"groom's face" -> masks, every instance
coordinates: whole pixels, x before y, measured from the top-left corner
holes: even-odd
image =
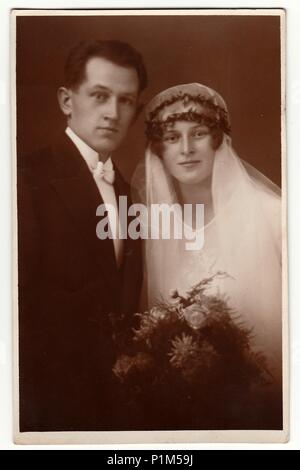
[[[133,121],[136,114],[138,100],[139,84],[138,76],[135,69],[117,65],[101,57],[94,57],[87,62],[85,70],[85,77],[82,83],[75,89],[68,90],[70,113],[68,117],[68,124],[77,135],[91,147],[99,153],[110,153],[116,150],[120,145],[126,136],[130,125]]]

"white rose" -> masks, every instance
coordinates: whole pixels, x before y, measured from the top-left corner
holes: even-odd
[[[201,327],[206,318],[209,313],[209,309],[205,306],[202,306],[198,304],[193,304],[183,309],[182,312],[185,319],[191,328],[198,329]]]

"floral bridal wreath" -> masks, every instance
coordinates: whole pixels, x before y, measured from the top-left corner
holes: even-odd
[[[188,291],[184,296],[175,291],[171,293],[170,300],[158,302],[150,311],[136,314],[136,326],[125,333],[120,320],[115,322],[115,337],[119,350],[119,356],[115,364],[113,371],[123,387],[131,413],[146,413],[148,426],[161,426],[174,429],[184,427],[188,429],[238,428],[245,425],[255,426],[258,414],[262,420],[267,399],[264,393],[272,383],[272,377],[263,354],[251,349],[251,331],[240,322],[238,313],[230,308],[225,298],[218,294],[209,293],[210,288],[216,278],[228,275],[218,271],[215,275],[204,279]]]

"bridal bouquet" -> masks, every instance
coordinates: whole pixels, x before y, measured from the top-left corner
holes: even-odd
[[[182,296],[176,290],[172,292],[168,301],[163,300],[148,311],[136,314],[137,325],[123,344],[120,354],[113,368],[113,372],[123,386],[132,405],[132,412],[137,412],[134,407],[140,406],[140,412],[145,413],[153,419],[153,426],[160,422],[164,429],[167,423],[174,429],[183,425],[198,429],[209,425],[211,429],[215,420],[216,426],[227,426],[228,421],[239,421],[242,413],[249,411],[254,390],[266,385],[270,379],[265,357],[251,349],[251,331],[240,322],[238,314],[231,309],[223,296],[209,293],[209,288],[216,278],[227,274],[218,272],[213,276],[202,280]]]

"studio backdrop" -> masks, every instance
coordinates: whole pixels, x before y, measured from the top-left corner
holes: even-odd
[[[174,15],[171,9],[166,16],[155,15],[109,16],[39,16],[17,17],[17,135],[18,155],[25,155],[42,146],[49,144],[59,129],[63,130],[66,124],[56,99],[57,90],[63,83],[63,69],[65,60],[71,47],[82,40],[115,39],[127,42],[139,50],[143,56],[149,75],[149,85],[142,98],[145,103],[162,90],[180,83],[199,82],[217,90],[226,101],[231,119],[233,145],[240,156],[257,168],[277,184],[281,186],[281,109],[280,56],[280,16],[232,16],[216,15],[212,16]],[[125,177],[129,179],[139,159],[143,158],[145,145],[144,128],[144,116],[142,112],[128,138],[115,157],[118,164]]]

